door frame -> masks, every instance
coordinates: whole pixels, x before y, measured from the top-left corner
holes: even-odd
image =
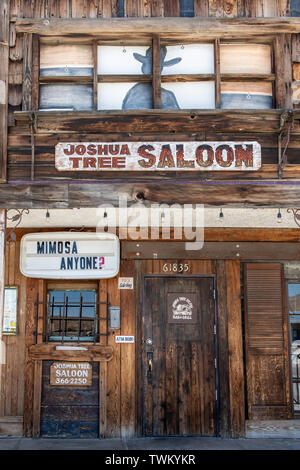
[[[136,316],[138,320],[136,329],[137,343],[140,347],[140,349],[136,355],[137,360],[136,369],[136,384],[137,392],[140,396],[137,406],[138,407],[136,416],[141,419],[139,424],[138,422],[138,427],[140,430],[140,434],[145,437],[143,432],[144,428],[144,403],[145,399],[144,394],[144,344],[143,340],[144,330],[144,321],[143,323],[144,313],[145,283],[146,278],[182,278],[186,279],[191,278],[212,278],[213,282],[213,289],[214,295],[213,299],[214,303],[214,323],[215,327],[214,342],[214,348],[216,365],[215,370],[215,389],[216,393],[215,402],[215,421],[214,425],[215,431],[215,437],[220,437],[220,403],[219,399],[220,395],[219,372],[218,336],[217,283],[216,274],[184,274],[174,273],[159,274],[147,273],[141,275],[141,283],[139,291],[141,314]],[[138,391],[139,385],[139,379],[141,382],[140,392]]]

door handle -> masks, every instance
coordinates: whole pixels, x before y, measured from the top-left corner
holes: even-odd
[[[147,358],[148,366],[147,375],[148,383],[151,384],[152,382],[152,378],[153,360],[153,353],[151,352],[147,352]]]

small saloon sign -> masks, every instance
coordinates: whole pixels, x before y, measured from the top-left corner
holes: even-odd
[[[197,323],[197,293],[167,293],[167,299],[168,309],[167,307],[168,315],[168,323],[188,323],[192,324]]]
[[[124,142],[106,143],[102,142],[72,143],[57,143],[55,150],[55,165],[57,170],[62,171],[181,171],[207,171],[224,170],[245,171],[258,170],[261,165],[261,147],[259,143],[254,141],[240,142],[222,142]]]
[[[50,385],[55,386],[90,386],[92,383],[92,366],[90,363],[66,362],[54,362],[50,368]]]
[[[71,232],[51,232],[49,233],[35,233],[24,235],[21,241],[20,258],[20,269],[23,275],[34,278],[75,279],[91,279],[110,278],[116,276],[119,270],[119,239],[113,234],[96,232],[83,232],[79,233]]]

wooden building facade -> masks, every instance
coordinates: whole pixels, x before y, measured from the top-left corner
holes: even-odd
[[[297,208],[300,194],[300,110],[300,26],[298,2],[283,0],[224,1],[134,0],[4,0],[0,7],[0,143],[1,165],[0,204],[3,218],[7,210],[94,208],[104,204],[117,206],[122,195],[130,206],[139,202],[150,209],[152,204],[203,204],[207,206]],[[293,357],[300,337],[298,325],[299,229],[204,229],[204,247],[197,251],[187,251],[184,240],[176,242],[173,230],[167,239],[121,239],[119,275],[105,279],[51,279],[44,275],[34,278],[20,272],[21,240],[25,234],[47,232],[44,225],[35,229],[21,228],[6,232],[6,241],[2,256],[2,290],[17,289],[17,334],[1,334],[5,352],[0,374],[0,434],[65,437],[118,437],[187,435],[244,437],[247,420],[285,420],[294,418],[300,409],[300,375],[295,377]],[[70,331],[78,331],[68,338],[66,299],[71,299]],[[56,232],[77,233],[67,226],[51,231],[55,240]],[[64,383],[64,379],[87,377],[88,382]],[[128,159],[136,145],[139,159]],[[180,314],[186,308],[191,313],[188,319]],[[122,288],[121,282],[133,283],[129,288]],[[1,220],[1,234],[5,234],[5,222]],[[259,153],[259,167],[254,165]]]

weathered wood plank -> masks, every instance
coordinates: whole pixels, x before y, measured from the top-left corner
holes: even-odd
[[[121,438],[129,438],[135,436],[135,414],[135,398],[136,394],[135,371],[135,344],[122,344],[120,353],[121,355]],[[136,336],[135,325],[135,289],[131,290],[122,290],[120,300],[121,304],[121,335],[131,335]],[[135,269],[134,261],[124,262],[121,265],[121,275],[125,277],[134,277]]]
[[[22,108],[25,112],[32,109],[32,65],[33,67],[32,61],[33,57],[32,56],[32,34],[25,33],[24,38],[24,50],[23,57],[24,55],[23,66],[23,85],[22,92],[23,96],[22,99]]]
[[[211,133],[213,128],[214,132],[231,133],[266,133],[279,131],[281,110],[259,110],[254,115],[253,110],[243,110],[237,111],[223,110],[201,111],[177,111],[177,113],[163,110],[147,110],[149,112],[123,111],[121,116],[119,111],[110,111],[105,113],[85,112],[67,112],[63,113],[55,112],[48,113],[44,112],[35,113],[37,133],[47,134],[56,133],[97,133],[101,134],[114,133],[135,133],[137,129],[143,129],[143,133],[173,133],[178,131],[182,133],[196,133],[206,131]],[[15,118],[21,124],[30,123],[31,113],[15,112]],[[297,132],[297,126],[295,122],[294,132]]]
[[[289,33],[296,33],[300,32],[300,22],[299,18],[282,17],[283,18],[218,18],[217,20],[214,18],[171,18],[138,18],[86,19],[75,19],[70,20],[53,18],[49,19],[26,19],[18,18],[16,22],[16,33],[30,33],[41,34],[47,36],[61,36],[71,34],[107,35],[112,37],[133,31],[137,34],[161,34],[162,36],[177,37],[184,36],[187,38],[196,37],[213,37],[220,36],[224,37],[245,36],[257,35],[258,30],[261,35],[268,34],[277,34],[279,30],[282,34]]]
[[[183,258],[190,259],[196,259],[200,257],[203,259],[208,259],[255,260],[300,260],[300,254],[296,254],[295,243],[268,242],[210,242],[206,240],[201,249],[197,248],[194,250],[186,250],[185,242],[179,241],[168,242],[167,245],[164,241],[158,242],[147,241],[145,242],[139,241],[139,246],[137,250],[135,241],[125,241],[123,244],[122,259],[152,259],[155,253],[158,258],[163,260]]]
[[[219,259],[216,263],[217,313],[218,350],[218,362],[219,384],[219,405],[220,427],[219,431],[221,436],[225,437],[230,435],[230,427],[229,378],[228,339],[228,328],[227,305],[227,296],[226,291],[227,287],[226,280],[225,261]]]
[[[127,195],[129,206],[141,199],[148,207],[151,203],[184,204],[205,204],[209,206],[248,207],[258,207],[265,206],[278,208],[297,207],[300,196],[300,186],[293,182],[268,180],[260,183],[256,181],[238,182],[226,181],[210,182],[202,181],[186,183],[187,182],[157,184],[149,183],[136,183],[112,182],[108,180],[104,183],[86,184],[82,183],[70,184],[19,184],[15,185],[9,184],[0,185],[0,208],[68,208],[84,206],[93,207],[103,204],[119,204],[119,194]]]
[[[31,345],[28,352],[30,360],[45,360],[56,359],[68,361],[74,361],[78,360],[82,361],[101,362],[106,362],[111,360],[113,352],[111,346],[97,345],[88,345],[84,351],[80,350],[57,350],[55,345],[46,343]]]
[[[1,65],[0,70],[0,182],[6,181],[6,169],[7,147],[7,134],[8,118],[7,114],[8,110],[8,88],[9,46],[9,8],[10,4],[9,0],[3,0],[0,5],[0,61]]]
[[[275,55],[276,73],[277,73],[275,85],[276,91],[276,104],[277,108],[281,108],[292,109],[292,50],[291,35],[286,35],[281,34],[276,36],[275,45]]]
[[[121,353],[120,349],[124,345],[116,344],[115,339],[115,335],[120,334],[120,330],[113,330],[109,328],[109,317],[108,319],[108,331],[109,335],[107,338],[107,344],[113,349],[113,356],[107,368],[107,384],[106,397],[107,419],[107,426],[106,437],[120,437],[120,426],[121,422],[120,405],[122,400],[121,393],[121,371],[120,367],[121,361],[120,357]],[[107,280],[107,292],[109,304],[112,306],[120,306],[120,291],[118,288],[118,277]]]
[[[227,304],[228,328],[229,373],[229,392],[230,414],[230,431],[231,437],[242,437],[245,432],[245,414],[244,391],[243,353],[242,336],[242,325],[240,295],[240,263],[237,261],[226,261],[226,282]]]

